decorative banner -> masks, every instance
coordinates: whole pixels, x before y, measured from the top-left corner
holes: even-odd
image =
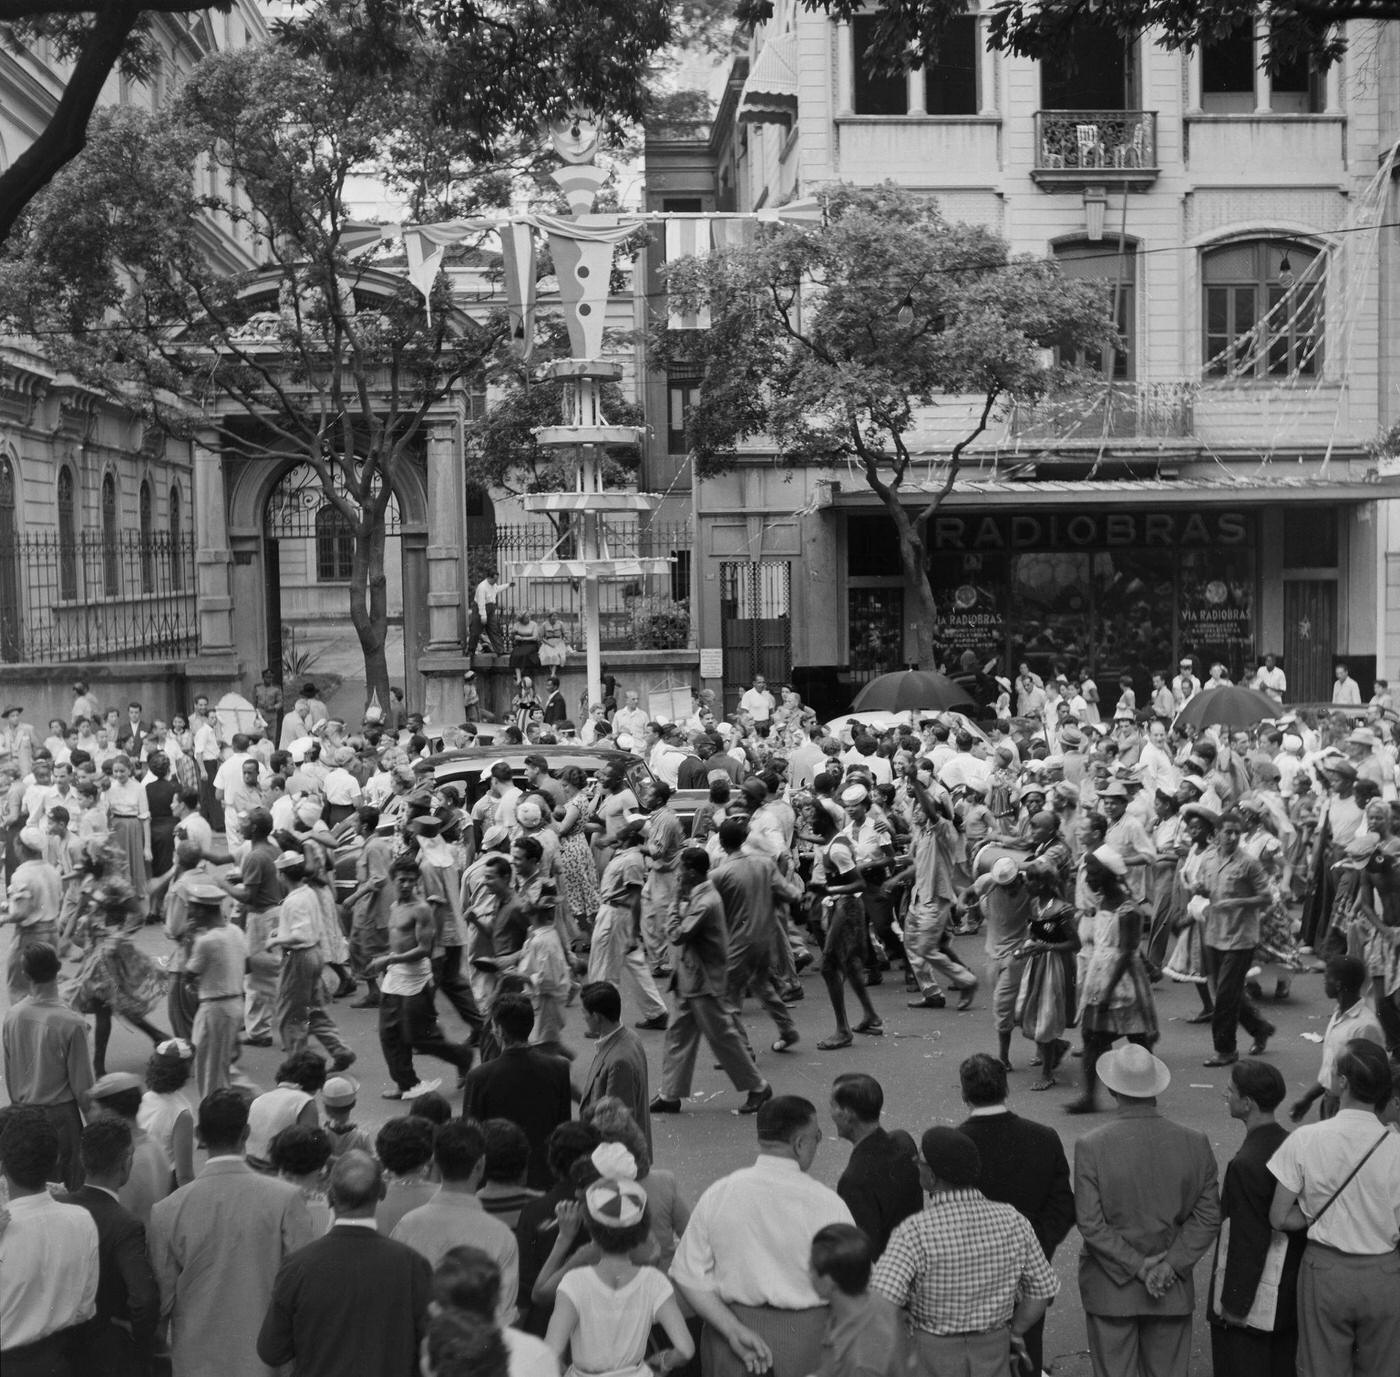
[[[428,235],[420,229],[405,230],[404,242],[407,255],[409,280],[424,298],[428,319],[431,325],[431,289],[440,268],[446,247],[441,243],[429,248]]]
[[[707,252],[710,248],[706,217],[702,215],[669,218],[665,223],[665,242],[666,262],[671,265],[680,259]],[[707,306],[695,311],[682,313],[668,307],[667,327],[672,330],[707,329],[711,326],[711,313]]]
[[[506,303],[511,332],[511,348],[523,360],[529,360],[534,344],[534,320],[537,294],[536,271],[537,256],[533,228],[526,222],[514,221],[500,225],[500,236],[504,270]]]
[[[573,356],[579,359],[595,359],[601,357],[614,241],[581,238],[573,234],[550,232],[549,240]]]

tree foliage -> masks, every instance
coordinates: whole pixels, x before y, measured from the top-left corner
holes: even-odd
[[[154,116],[126,108],[98,112],[90,145],[32,206],[10,255],[0,266],[0,316],[10,328],[41,338],[55,361],[178,433],[199,430],[230,455],[309,463],[355,540],[348,610],[364,651],[368,681],[387,702],[384,515],[392,493],[421,454],[430,415],[454,400],[464,377],[482,367],[506,333],[503,313],[476,320],[455,309],[445,276],[435,286],[431,320],[417,291],[404,279],[352,254],[345,241],[347,181],[375,165],[408,97],[374,77],[334,73],[281,49],[246,50],[216,56],[199,65],[170,109]],[[203,230],[212,214],[256,230],[264,262],[257,270],[225,275],[209,262]],[[203,172],[213,162],[228,174],[216,192]]]
[[[665,275],[673,309],[711,309],[713,325],[704,331],[657,330],[653,343],[659,363],[701,370],[699,394],[689,413],[686,434],[698,478],[725,472],[738,462],[743,445],[758,443],[789,465],[852,465],[883,503],[897,530],[910,591],[922,601],[920,659],[929,664],[935,616],[925,573],[927,525],[952,487],[967,449],[986,429],[999,403],[1032,401],[1076,379],[1072,370],[1047,363],[1047,352],[1102,348],[1115,340],[1105,297],[1094,286],[1065,279],[1051,261],[1011,255],[1004,241],[985,227],[946,223],[933,203],[888,184],[872,189],[837,187],[826,196],[827,223],[823,228],[771,227],[750,246],[675,262]],[[932,408],[947,412],[963,431],[942,453],[924,453],[917,432]]]
[[[1087,25],[1108,26],[1130,41],[1149,31],[1170,50],[1191,49],[1251,27],[1262,17],[1269,36],[1260,61],[1274,71],[1303,59],[1324,68],[1337,60],[1346,49],[1345,37],[1336,27],[1351,21],[1400,19],[1400,0],[1240,0],[1212,0],[1207,5],[1187,0],[1000,0],[988,9],[987,37],[991,48],[1036,58],[1063,59],[1075,31]],[[872,70],[890,72],[936,60],[950,22],[967,12],[966,0],[879,0],[873,42],[864,57]],[[805,8],[845,20],[868,10],[862,0],[800,0]],[[745,23],[763,22],[773,16],[773,0],[739,0],[738,15]]]
[[[423,112],[422,129],[440,149],[469,162],[489,161],[510,140],[576,107],[605,112],[615,131],[644,114],[651,58],[671,37],[670,0],[317,0],[293,8],[272,27],[285,50],[353,83],[369,78],[413,96],[410,104]],[[116,69],[139,81],[150,75],[155,53],[151,35],[158,16],[229,10],[232,0],[35,0],[0,0],[0,23],[9,46],[22,47],[44,35],[73,66],[58,107],[41,137],[0,174],[0,243],[7,237],[25,206],[84,145],[90,120],[108,76]]]

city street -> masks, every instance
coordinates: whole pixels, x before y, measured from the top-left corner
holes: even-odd
[[[933,1123],[956,1123],[964,1117],[956,1076],[960,1060],[971,1052],[995,1050],[990,1009],[981,994],[970,1012],[907,1010],[901,980],[889,976],[872,994],[887,1027],[883,1038],[859,1038],[855,1047],[841,1052],[819,1052],[815,1043],[832,1029],[821,980],[808,970],[804,1000],[792,1008],[803,1040],[790,1054],[761,1053],[760,1067],[778,1091],[805,1095],[824,1109],[830,1083],[839,1072],[860,1069],[874,1074],[885,1088],[887,1127],[904,1127],[916,1137]],[[752,1159],[754,1124],[731,1113],[741,1099],[703,1053],[697,1064],[696,1093],[679,1117],[657,1117],[654,1124],[657,1163],[673,1170],[692,1203],[712,1180]],[[1163,1038],[1156,1050],[1171,1068],[1174,1082],[1160,1104],[1165,1115],[1207,1132],[1222,1166],[1236,1150],[1243,1132],[1228,1116],[1222,1098],[1223,1072],[1200,1065],[1210,1051],[1209,1028],[1184,1023],[1199,1007],[1194,991],[1165,981],[1156,988]],[[1280,1027],[1268,1057],[1285,1073],[1291,1102],[1315,1077],[1320,1048],[1301,1035],[1322,1033],[1330,1012],[1319,975],[1295,977],[1292,998],[1282,1006],[1267,1002],[1263,1012]],[[1054,1260],[1063,1289],[1047,1320],[1045,1355],[1055,1377],[1086,1377],[1090,1370],[1076,1283],[1077,1236],[1073,1232]],[[379,1097],[386,1084],[372,1012],[352,1010],[339,1000],[332,1013],[360,1059],[352,1073],[363,1086],[356,1122],[373,1129],[403,1110]],[[1107,1115],[1072,1117],[1061,1109],[1078,1091],[1068,1080],[1045,1094],[1028,1092],[1037,1072],[1027,1066],[1032,1046],[1019,1038],[1013,1045],[1012,1095],[1015,1112],[1049,1123],[1061,1133],[1072,1161],[1072,1142],[1105,1120]],[[113,1038],[109,1069],[140,1070],[149,1044],[120,1021]],[[829,1126],[812,1174],[834,1186],[849,1153]],[[1193,1371],[1208,1371],[1208,1333],[1201,1319],[1210,1266],[1204,1261],[1196,1272],[1198,1320],[1194,1333]],[[245,1071],[260,1087],[269,1088],[280,1053],[275,1049],[245,1049]],[[576,1004],[570,1011],[564,1040],[578,1051],[580,1069],[589,1054]],[[752,1040],[766,1049],[773,1037],[765,1015],[751,1002],[746,1020]],[[980,969],[980,937],[957,939],[962,955],[974,969]],[[659,1072],[662,1034],[645,1033],[654,1085]],[[446,1091],[454,1085],[450,1069],[423,1058],[418,1065],[424,1078],[444,1074]],[[166,948],[158,928],[149,927],[141,940],[154,954]],[[443,1003],[443,1025],[452,1036],[461,1026]],[[625,995],[624,1013],[629,1022],[638,1015]],[[1077,1076],[1078,1061],[1069,1061],[1066,1075]]]

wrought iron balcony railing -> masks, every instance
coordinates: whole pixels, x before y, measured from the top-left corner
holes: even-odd
[[[1087,183],[1150,181],[1157,176],[1156,111],[1089,111],[1055,110],[1037,112],[1035,119],[1035,161],[1033,175],[1038,181]]]

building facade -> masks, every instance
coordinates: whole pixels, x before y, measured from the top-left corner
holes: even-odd
[[[895,183],[935,198],[947,219],[989,225],[1017,252],[1053,256],[1068,275],[1100,282],[1115,302],[1123,349],[1093,361],[1103,381],[1087,406],[1009,409],[973,451],[933,527],[930,571],[940,608],[939,650],[951,660],[966,649],[1009,668],[1090,665],[1102,686],[1126,671],[1140,682],[1185,654],[1224,662],[1238,679],[1267,651],[1280,656],[1294,701],[1326,700],[1338,658],[1364,683],[1400,667],[1396,478],[1377,442],[1397,421],[1397,184],[1395,180],[1400,24],[1351,25],[1349,56],[1324,75],[1301,68],[1271,77],[1257,66],[1263,32],[1187,55],[1084,27],[1072,62],[1048,64],[987,51],[981,13],[959,19],[936,67],[890,78],[869,76],[861,60],[871,20],[836,23],[784,0],[735,61],[713,124],[697,130],[652,130],[646,145],[648,208],[673,211],[752,211],[814,196],[832,182]],[[740,685],[757,669],[838,711],[863,681],[913,656],[912,610],[882,507],[855,471],[777,467],[759,442],[730,475],[693,485],[698,644],[722,650],[726,685]],[[653,425],[655,465],[684,465],[683,414],[695,377],[652,377],[649,401],[668,426]],[[915,447],[935,461],[969,427],[952,401],[921,421]]]
[[[77,675],[109,681],[112,704],[137,695],[166,713],[174,705],[170,685],[183,681],[187,660],[198,651],[196,503],[193,446],[168,440],[158,429],[52,366],[40,340],[0,336],[0,679],[13,684],[31,719],[67,714],[70,681]],[[158,57],[150,82],[138,84],[113,74],[101,102],[157,109],[204,54],[266,37],[266,18],[253,0],[238,0],[228,12],[151,16]],[[70,69],[43,40],[25,49],[0,45],[0,168],[19,155],[40,133],[60,100]],[[212,260],[231,272],[251,266],[256,246],[247,228],[212,219],[196,228]],[[217,192],[220,170],[208,165],[193,172]]]

